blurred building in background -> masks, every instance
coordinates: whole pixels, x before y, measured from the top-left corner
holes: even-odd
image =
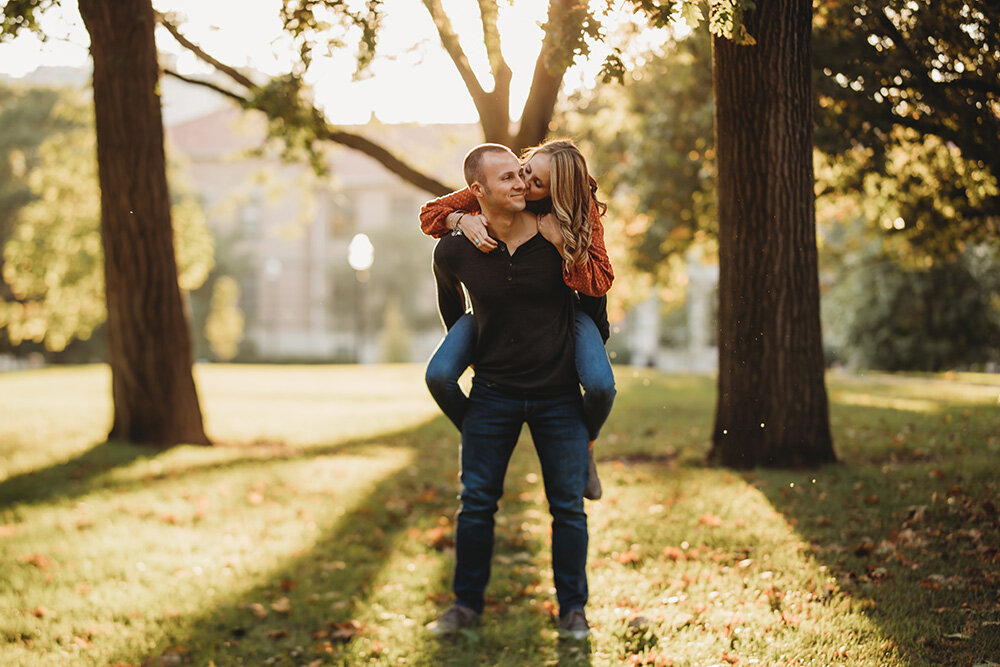
[[[428,194],[406,183],[358,151],[332,146],[328,158],[329,175],[318,176],[305,164],[285,162],[261,149],[266,131],[264,118],[227,106],[168,125],[168,150],[177,151],[195,189],[199,192],[216,237],[216,258],[219,272],[234,277],[239,282],[246,327],[239,358],[253,360],[417,361],[426,359],[444,332],[436,313],[436,299],[430,264],[434,241],[419,232],[418,213]],[[407,160],[435,174],[450,175],[460,184],[462,157],[480,139],[478,126],[369,125],[355,130],[371,137],[385,138]],[[374,249],[370,268],[358,269],[349,264],[349,243],[360,234]]]
[[[305,162],[282,161],[276,147],[266,145],[266,122],[263,116],[237,108],[213,91],[165,76],[161,82],[168,157],[188,183],[177,184],[198,194],[214,236],[216,269],[205,286],[190,296],[196,351],[201,359],[219,358],[211,349],[204,330],[214,281],[227,276],[239,286],[238,306],[244,320],[235,361],[316,362],[421,362],[427,359],[444,333],[437,311],[431,260],[434,242],[419,231],[418,211],[430,195],[408,184],[360,152],[331,145],[327,157],[328,173],[319,177]],[[669,307],[655,294],[629,310],[614,326],[608,349],[615,361],[676,371],[712,371],[716,366],[715,325],[717,267],[689,261],[683,308]],[[479,125],[385,125],[374,121],[352,130],[382,143],[419,169],[457,187],[462,186],[461,161],[468,149],[483,139]],[[41,68],[19,83],[87,90],[90,71],[76,68]],[[371,266],[352,264],[349,249],[358,237],[372,248]]]

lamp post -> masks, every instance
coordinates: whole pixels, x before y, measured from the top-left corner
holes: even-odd
[[[355,272],[355,361],[363,364],[365,360],[362,352],[367,346],[365,339],[364,302],[365,291],[362,284],[367,282],[369,276],[368,272],[374,262],[374,248],[368,236],[363,233],[357,233],[352,239],[348,247],[348,263]]]

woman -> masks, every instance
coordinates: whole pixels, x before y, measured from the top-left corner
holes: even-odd
[[[588,172],[585,158],[570,140],[553,140],[527,150],[522,159],[522,173],[526,183],[527,209],[539,216],[539,231],[550,242],[561,238],[565,283],[580,294],[580,304],[575,315],[575,353],[577,369],[584,391],[584,413],[590,441],[590,477],[583,496],[597,500],[602,494],[593,456],[593,445],[611,409],[616,392],[613,374],[604,346],[608,333],[605,295],[614,277],[604,244],[601,216],[607,207],[596,198],[597,183]],[[471,362],[474,343],[474,332],[471,316],[466,314],[454,325],[439,345],[428,364],[426,378],[429,390],[445,414],[461,430],[467,399],[458,384],[458,379]],[[478,211],[478,204],[470,189],[466,188],[424,204],[419,215],[423,233],[438,237],[450,232],[461,233],[483,252],[490,252],[498,246],[488,232],[488,222]]]

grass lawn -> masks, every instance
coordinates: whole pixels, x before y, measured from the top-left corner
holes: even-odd
[[[514,456],[497,522],[497,545],[484,622],[477,630],[444,641],[428,637],[422,627],[449,604],[457,485],[457,434],[429,401],[418,366],[342,367],[198,366],[196,370],[207,427],[218,447],[177,447],[164,452],[101,441],[110,423],[110,377],[104,366],[0,374],[0,664],[7,665],[915,665],[984,665],[1000,663],[1000,380],[995,375],[830,377],[831,420],[841,463],[812,471],[733,471],[704,467],[714,408],[714,379],[618,367],[619,399],[597,450],[606,499],[590,504],[589,615],[594,631],[589,643],[561,642],[556,638],[546,510],[537,460],[526,433]]]

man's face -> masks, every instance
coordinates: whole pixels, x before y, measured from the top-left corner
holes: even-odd
[[[475,185],[479,186],[479,192],[474,192],[477,196],[481,196],[489,207],[498,210],[517,212],[525,209],[525,194],[526,186],[520,171],[520,165],[515,155],[499,152],[492,152],[483,156],[482,169],[482,182],[477,181]]]

